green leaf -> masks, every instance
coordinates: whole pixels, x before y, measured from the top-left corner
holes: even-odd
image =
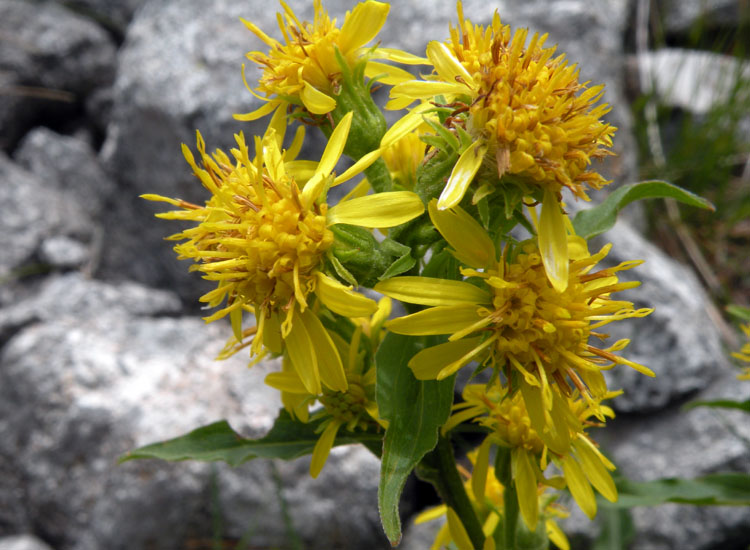
[[[750,322],[750,308],[740,306],[732,304],[726,307],[726,311],[730,314],[744,321]]]
[[[741,473],[725,473],[721,474],[711,474],[693,479],[668,478],[645,482],[636,482],[623,479],[617,482],[619,497],[616,503],[602,502],[603,506],[619,508],[631,508],[637,506],[656,506],[666,503],[673,503],[705,506],[709,505],[726,506],[750,506],[750,475]]]
[[[696,401],[688,403],[683,406],[683,410],[687,410],[699,407],[706,407],[743,410],[744,411],[750,413],[750,400],[742,401],[723,399],[724,400],[702,401]]]
[[[377,377],[377,401],[380,415],[389,422],[384,441],[378,497],[380,515],[384,530],[392,544],[397,544],[401,537],[401,527],[398,506],[406,479],[425,454],[433,449],[437,443],[439,427],[448,420],[453,397],[454,375],[442,381],[419,381],[413,375],[408,365],[409,360],[421,347],[423,339],[388,333],[376,353]]]
[[[292,419],[288,412],[282,409],[273,426],[266,436],[259,439],[249,439],[241,437],[223,420],[197,429],[183,436],[139,448],[125,454],[119,459],[120,463],[130,460],[152,458],[170,461],[195,460],[204,461],[223,461],[235,466],[258,457],[267,458],[293,459],[311,453],[319,437],[315,432],[322,420],[305,423]],[[382,434],[365,432],[355,433],[341,430],[333,445],[362,443],[374,452],[380,444]]]
[[[671,198],[691,206],[712,210],[716,210],[710,202],[695,194],[665,181],[651,180],[642,182],[625,185],[612,192],[601,204],[589,209],[578,212],[573,222],[574,227],[577,235],[587,240],[608,230],[614,226],[618,212],[627,205],[637,200],[652,198]]]

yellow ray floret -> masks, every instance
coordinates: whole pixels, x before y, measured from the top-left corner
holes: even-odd
[[[534,34],[529,40],[528,30],[521,29],[513,33],[508,25],[503,25],[497,12],[488,28],[473,24],[463,16],[462,4],[458,1],[458,26],[451,29],[451,38],[445,42],[429,42],[426,55],[434,67],[434,73],[421,81],[413,80],[397,84],[391,91],[389,107],[402,108],[417,100],[429,103],[438,93],[446,98],[447,105],[455,108],[454,116],[449,118],[448,127],[461,127],[474,138],[474,143],[462,151],[455,169],[448,180],[438,203],[440,209],[453,207],[461,201],[475,176],[485,166],[487,173],[494,171],[498,179],[509,173],[529,184],[558,194],[563,186],[569,188],[576,196],[587,199],[586,188],[599,189],[609,181],[590,169],[591,161],[609,155],[615,128],[601,121],[610,108],[605,104],[596,105],[603,93],[603,86],[589,86],[578,81],[579,72],[575,65],[568,65],[563,55],[555,56],[555,48],[544,48],[547,35]]]
[[[419,277],[395,277],[377,284],[374,290],[403,301],[432,307],[391,321],[386,325],[394,332],[413,335],[447,334],[448,342],[418,352],[408,364],[419,379],[442,379],[474,361],[494,367],[509,379],[518,379],[538,430],[551,425],[549,413],[559,406],[553,395],[566,396],[576,389],[592,403],[608,391],[601,371],[622,363],[652,377],[651,370],[618,355],[628,342],[619,341],[610,346],[596,346],[592,339],[607,339],[596,330],[611,322],[648,315],[651,309],[637,309],[629,302],[612,298],[613,293],[637,286],[638,282],[619,282],[616,273],[636,266],[641,262],[627,262],[594,271],[596,264],[608,254],[609,244],[595,255],[582,254],[581,243],[573,236],[564,291],[554,287],[547,276],[536,241],[526,241],[502,256],[490,248],[489,235],[461,209],[441,211],[430,204],[430,215],[454,251],[456,257],[470,266],[461,270],[467,281]]]

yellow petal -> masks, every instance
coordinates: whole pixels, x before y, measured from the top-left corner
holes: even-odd
[[[404,70],[389,64],[381,63],[373,61],[368,61],[365,68],[365,76],[371,79],[375,77],[378,77],[377,81],[384,84],[393,85],[415,79],[414,75]]]
[[[412,370],[415,377],[420,380],[435,380],[440,372],[447,366],[459,360],[480,345],[481,338],[468,338],[452,342],[448,342],[424,349],[420,351],[410,360],[408,365]]]
[[[404,64],[411,64],[413,65],[422,64],[426,65],[431,64],[427,58],[417,56],[397,49],[385,48],[376,48],[373,53],[373,58],[384,59]]]
[[[557,292],[564,292],[568,285],[569,272],[568,241],[564,217],[558,200],[551,191],[545,189],[539,221],[538,234],[539,248],[548,279]]]
[[[433,107],[428,104],[421,104],[413,109],[390,127],[386,132],[381,139],[380,146],[381,150],[387,148],[395,143],[424,123],[424,111]]]
[[[302,89],[300,92],[300,98],[307,110],[311,113],[320,115],[328,113],[336,108],[336,100],[318,90],[312,85],[305,81]]]
[[[419,196],[412,192],[406,191],[395,191],[374,194],[352,199],[338,204],[329,209],[327,216],[327,224],[331,225],[340,223],[349,224],[372,228],[385,228],[399,225],[421,215],[424,211],[424,206]]]
[[[333,419],[326,427],[316,443],[312,454],[312,458],[310,466],[310,474],[312,478],[316,478],[320,473],[326,462],[338,431],[341,425],[339,420]]]
[[[537,479],[527,451],[521,447],[513,448],[512,455],[512,462],[514,479],[521,515],[526,525],[531,532],[535,532],[537,526],[539,505],[538,500]]]
[[[465,85],[453,82],[439,82],[412,80],[397,84],[391,89],[390,98],[395,99],[401,98],[420,99],[430,99],[437,95],[453,96],[465,94],[468,91]]]
[[[442,210],[453,207],[459,204],[463,198],[467,189],[480,167],[487,149],[487,145],[482,140],[477,140],[464,151],[460,156],[453,169],[446,185],[442,192],[438,201],[438,209]]]
[[[479,269],[486,268],[496,260],[494,243],[487,233],[477,221],[465,211],[459,207],[443,210],[437,209],[437,201],[433,199],[428,206],[430,217],[435,226],[448,243],[456,250],[455,256],[461,261],[472,267]]]
[[[293,322],[290,332],[285,339],[286,348],[291,362],[300,379],[308,392],[313,395],[320,395],[322,391],[317,361],[317,356],[312,342],[303,322]]]
[[[366,2],[357,4],[351,12],[347,14],[339,36],[339,48],[344,56],[351,51],[356,49],[370,42],[378,33],[384,24],[388,15],[390,7],[388,4],[371,0]]]
[[[349,112],[341,119],[332,132],[321,158],[318,168],[318,172],[327,175],[333,171],[342,154],[346,144],[353,117],[353,112]]]
[[[335,177],[332,184],[334,186],[338,185],[347,181],[361,173],[381,157],[382,151],[379,149],[374,150],[364,155],[356,162],[341,174]]]
[[[442,504],[425,510],[417,515],[414,520],[414,524],[418,525],[419,524],[434,520],[442,517],[446,512],[446,505]]]
[[[617,502],[617,491],[612,478],[597,452],[592,449],[591,445],[585,437],[580,437],[574,444],[575,449],[584,471],[588,479],[595,488],[608,500],[612,502]]]
[[[374,287],[375,291],[393,298],[410,303],[432,306],[468,305],[490,304],[490,296],[487,292],[469,283],[458,281],[434,278],[411,276],[396,277],[380,282]]]
[[[275,137],[278,149],[282,149],[287,127],[286,109],[283,105],[279,105],[275,110],[271,119],[262,138],[264,140],[271,136]]]
[[[561,550],[570,550],[570,545],[566,536],[554,520],[548,519],[545,523],[547,534],[551,542]]]
[[[489,453],[491,445],[490,437],[486,437],[479,448],[472,473],[471,480],[471,485],[474,496],[474,501],[481,507],[484,503],[485,492],[489,467]]]
[[[474,550],[474,547],[459,517],[452,508],[448,507],[446,511],[446,516],[451,536],[458,550]]]
[[[373,314],[377,309],[377,303],[373,300],[361,294],[354,291],[332,278],[327,276],[320,272],[317,272],[316,279],[316,293],[324,305],[334,312],[347,317],[364,317]]]
[[[347,379],[339,353],[331,338],[318,317],[308,309],[300,314],[299,320],[303,322],[315,350],[318,366],[318,370],[322,383],[332,390],[344,392],[348,389]]]
[[[281,105],[283,107],[283,102],[277,100],[273,100],[265,103],[259,108],[249,113],[241,114],[234,114],[233,116],[236,120],[245,121],[252,121],[257,120],[267,115]]]
[[[434,307],[405,316],[394,319],[386,323],[386,327],[394,333],[409,335],[424,335],[451,334],[477,322],[481,318],[477,313],[477,305],[460,305],[458,306],[446,306]]]
[[[434,66],[438,74],[443,81],[453,83],[453,82],[462,81],[468,86],[473,85],[473,78],[462,64],[453,55],[444,43],[437,41],[432,41],[428,43],[426,50],[427,56]]]
[[[298,376],[293,372],[274,372],[269,374],[264,378],[264,383],[273,388],[286,392],[296,394],[302,394],[307,395],[308,393]]]
[[[562,460],[563,469],[563,473],[569,489],[573,497],[583,512],[591,519],[595,518],[597,507],[595,497],[592,489],[581,467],[574,457],[570,455],[565,455]]]

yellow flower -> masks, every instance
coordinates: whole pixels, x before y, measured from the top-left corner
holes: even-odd
[[[411,81],[398,84],[391,90],[390,108],[403,108],[415,100],[430,101],[438,94],[446,98],[447,106],[456,108],[447,121],[449,127],[462,127],[475,139],[462,153],[440,197],[438,208],[449,208],[459,203],[482,166],[499,178],[507,174],[526,185],[559,195],[562,186],[568,188],[577,196],[587,200],[586,187],[597,189],[608,183],[601,175],[588,169],[591,161],[609,155],[615,128],[599,120],[610,108],[605,104],[594,106],[603,94],[603,85],[590,87],[578,81],[578,69],[564,61],[564,55],[554,56],[555,48],[543,48],[547,35],[534,34],[527,44],[528,30],[522,29],[512,33],[510,27],[502,24],[496,12],[490,27],[475,26],[464,17],[460,0],[457,5],[459,25],[451,30],[451,38],[444,43],[433,41],[428,44],[427,56],[434,67],[434,74],[425,81]],[[480,177],[482,184],[474,196],[485,196],[500,184]]]
[[[740,326],[749,342],[744,344],[740,351],[732,353],[732,356],[746,363],[750,363],[750,324]],[[748,366],[743,368],[743,372],[737,378],[741,380],[750,380],[750,366]]]
[[[386,423],[379,418],[375,398],[376,373],[373,354],[381,339],[383,323],[391,313],[391,301],[387,297],[380,300],[377,309],[371,318],[356,319],[356,327],[350,342],[346,342],[340,335],[332,331],[327,332],[337,348],[340,356],[346,358],[345,371],[347,390],[341,391],[323,388],[322,393],[311,394],[298,374],[300,368],[294,364],[291,357],[285,357],[282,372],[268,374],[265,383],[281,391],[282,402],[289,413],[304,422],[309,420],[309,408],[317,400],[323,407],[312,415],[313,419],[325,418],[320,427],[321,435],[313,451],[310,472],[313,478],[317,477],[325,464],[337,434],[342,427],[348,431],[367,430]],[[367,345],[359,346],[363,338],[367,341]]]
[[[412,131],[400,138],[396,141],[382,150],[381,155],[392,177],[395,184],[400,186],[405,189],[413,190],[416,183],[417,174],[417,170],[425,156],[426,144],[421,140],[419,131]]]
[[[489,445],[482,445],[479,449],[471,452],[467,455],[473,466],[471,474],[459,465],[459,470],[465,479],[465,489],[483,527],[483,531],[486,538],[485,548],[494,548],[493,535],[502,522],[504,513],[504,487],[495,474],[495,467],[488,465]],[[447,520],[438,532],[430,550],[438,550],[451,547],[451,542],[459,548],[472,548],[468,535],[454,511],[443,504],[426,510],[416,517],[415,523],[419,524],[446,516]],[[545,493],[545,487],[540,486],[539,510],[544,521],[548,537],[560,550],[569,550],[570,546],[565,535],[556,523],[555,518],[567,517],[568,513],[556,503],[554,498]]]
[[[650,369],[615,354],[628,345],[628,340],[620,340],[608,347],[598,347],[589,343],[590,337],[606,340],[607,336],[597,330],[610,322],[648,315],[652,309],[634,309],[632,303],[611,298],[612,293],[638,286],[639,282],[619,282],[616,273],[639,265],[641,261],[627,261],[615,266],[594,271],[595,265],[606,256],[611,244],[591,256],[583,240],[572,235],[569,240],[570,259],[566,291],[560,293],[551,285],[543,267],[539,249],[533,240],[521,243],[511,252],[507,246],[501,257],[488,233],[461,207],[440,211],[432,200],[428,208],[433,223],[453,249],[454,257],[470,267],[460,269],[468,281],[421,277],[394,277],[376,285],[375,290],[396,299],[432,307],[391,321],[386,325],[393,332],[410,335],[449,334],[448,342],[421,350],[410,360],[409,365],[417,379],[444,379],[473,361],[492,366],[512,381],[515,372],[538,432],[551,425],[549,413],[554,417],[557,406],[552,394],[566,396],[576,389],[591,403],[608,392],[602,371],[623,363],[652,377]]]
[[[538,522],[540,483],[552,486],[558,485],[555,478],[546,479],[544,475],[550,458],[563,473],[563,478],[579,506],[591,518],[595,517],[597,507],[592,485],[606,498],[613,502],[617,500],[617,492],[609,471],[615,467],[598,449],[585,432],[585,427],[596,425],[588,419],[596,413],[613,418],[614,414],[610,408],[596,403],[595,407],[590,406],[574,393],[568,397],[554,396],[559,402],[555,424],[557,432],[554,446],[547,433],[536,430],[521,392],[510,393],[507,388],[497,383],[488,386],[479,384],[467,385],[463,392],[464,402],[454,405],[454,413],[443,429],[447,431],[469,419],[488,429],[489,433],[479,449],[475,471],[484,475],[492,444],[511,449],[511,469],[522,517],[530,530],[535,530]],[[481,490],[482,483],[474,485],[474,491]],[[606,394],[607,399],[615,394]]]
[[[372,78],[377,77],[381,83],[392,84],[411,79],[411,74],[391,65],[375,62],[372,58],[387,59],[403,63],[423,63],[423,59],[395,50],[376,48],[368,50],[363,47],[375,37],[385,22],[390,8],[388,4],[371,0],[357,4],[351,12],[347,12],[343,25],[340,29],[322,7],[320,0],[314,0],[314,22],[301,22],[285,2],[280,1],[284,14],[278,14],[279,25],[285,44],[270,37],[254,24],[243,19],[243,24],[270,48],[269,52],[251,51],[246,56],[263,70],[255,95],[267,103],[252,113],[235,116],[241,120],[254,120],[266,115],[278,107],[284,108],[291,103],[314,115],[322,115],[334,110],[342,81],[342,70],[336,55],[337,51],[350,70],[362,59],[366,61],[365,76]]]
[[[217,282],[217,287],[200,298],[211,307],[226,305],[205,320],[212,321],[229,315],[236,344],[228,346],[225,355],[245,346],[243,338],[251,338],[251,354],[259,354],[265,349],[278,354],[285,348],[298,366],[300,376],[311,393],[321,393],[321,380],[328,388],[344,391],[347,386],[342,364],[335,347],[317,316],[308,309],[311,294],[332,311],[345,316],[368,315],[377,309],[375,302],[355,292],[324,273],[323,258],[335,239],[328,227],[339,222],[367,227],[392,227],[421,214],[424,208],[419,198],[411,192],[394,192],[356,198],[331,207],[325,202],[327,189],[334,181],[332,173],[346,142],[352,117],[349,113],[335,129],[320,161],[312,172],[286,160],[280,149],[282,136],[272,127],[263,138],[255,138],[256,157],[252,160],[242,134],[236,136],[238,148],[231,151],[234,160],[220,150],[208,156],[202,138],[198,133],[198,147],[203,167],[198,165],[188,147],[183,145],[183,153],[198,179],[212,194],[204,207],[157,195],[143,195],[146,199],[166,202],[183,209],[158,215],[163,218],[196,222],[196,226],[171,236],[171,240],[186,241],[174,246],[179,258],[197,261],[192,268],[203,273],[204,278]],[[242,311],[254,313],[258,326],[242,331]],[[285,124],[283,113],[272,120]]]

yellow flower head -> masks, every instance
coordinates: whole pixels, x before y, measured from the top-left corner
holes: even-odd
[[[596,503],[592,489],[592,484],[607,500],[616,501],[617,492],[609,472],[615,466],[603,456],[585,432],[586,427],[600,425],[589,418],[598,413],[612,418],[614,414],[610,408],[597,403],[592,407],[574,393],[569,397],[556,397],[560,405],[556,413],[554,438],[548,428],[537,432],[533,425],[530,412],[521,392],[510,393],[508,388],[498,383],[488,385],[467,385],[463,392],[464,402],[454,405],[454,413],[443,429],[447,431],[469,419],[488,429],[488,436],[479,448],[475,471],[485,476],[490,444],[510,449],[512,475],[517,491],[520,511],[528,528],[534,530],[538,519],[540,483],[557,486],[557,478],[546,479],[544,473],[551,458],[563,473],[563,478],[581,509],[592,519],[596,512]],[[473,487],[475,492],[482,488],[480,484]],[[616,394],[606,394],[606,399]]]
[[[459,23],[457,28],[451,28],[451,38],[445,43],[433,41],[427,46],[427,55],[436,70],[430,81],[413,81],[396,85],[391,92],[391,107],[401,108],[416,100],[429,100],[441,93],[455,110],[447,122],[465,129],[475,140],[462,153],[438,202],[440,208],[450,208],[461,201],[474,177],[484,164],[499,177],[509,173],[527,184],[559,194],[562,187],[568,187],[576,196],[587,199],[586,187],[597,189],[608,183],[601,175],[588,169],[591,161],[609,155],[615,128],[599,120],[610,108],[605,104],[594,106],[603,94],[603,85],[590,87],[578,81],[579,72],[575,65],[568,65],[563,56],[554,56],[555,48],[543,48],[548,35],[535,35],[528,41],[528,29],[522,29],[512,33],[510,27],[502,24],[496,12],[490,27],[475,26],[464,17],[460,0],[457,5]]]
[[[426,145],[421,139],[418,131],[412,131],[399,139],[389,146],[382,150],[381,155],[396,185],[409,190],[413,189],[416,183],[417,173],[417,169],[424,159],[425,155]]]
[[[741,327],[748,341],[748,342],[744,344],[740,351],[732,353],[732,356],[746,363],[750,363],[750,324],[745,325],[741,325]],[[743,372],[737,378],[741,380],[750,380],[750,366],[748,366],[743,368]]]
[[[285,358],[282,372],[270,373],[265,380],[267,384],[281,391],[282,402],[288,412],[302,421],[307,422],[309,418],[309,409],[317,400],[323,407],[313,414],[313,419],[324,419],[319,428],[321,435],[313,451],[310,472],[316,478],[324,466],[337,434],[342,427],[351,432],[357,430],[367,430],[386,423],[379,418],[375,397],[376,370],[372,357],[366,350],[375,350],[380,342],[383,324],[390,314],[392,301],[386,297],[381,299],[375,312],[371,317],[355,319],[356,327],[349,343],[334,331],[327,331],[339,355],[345,359],[344,370],[348,388],[342,391],[323,388],[320,394],[310,393],[300,376],[300,365],[296,365],[291,357]],[[359,345],[363,340],[368,344],[363,347]]]
[[[271,128],[264,138],[255,139],[256,156],[251,159],[242,134],[236,136],[238,148],[231,151],[233,159],[221,151],[208,156],[202,138],[198,134],[198,148],[203,166],[198,165],[188,147],[183,145],[183,152],[194,173],[211,193],[210,199],[202,206],[156,195],[144,195],[147,199],[167,202],[183,209],[158,215],[163,218],[196,222],[197,226],[171,236],[171,240],[185,241],[175,246],[179,259],[194,259],[193,269],[203,272],[204,278],[217,282],[217,287],[200,298],[211,307],[226,305],[205,320],[213,321],[229,314],[236,343],[228,345],[225,356],[244,346],[243,339],[250,336],[253,354],[259,354],[263,348],[279,354],[286,345],[291,355],[305,357],[309,366],[301,376],[310,390],[319,393],[321,379],[330,388],[343,390],[347,388],[340,359],[317,317],[307,309],[312,293],[329,309],[344,316],[367,316],[377,309],[375,302],[349,289],[323,272],[324,255],[333,242],[333,235],[328,226],[338,223],[351,223],[369,227],[392,227],[421,214],[423,206],[418,196],[408,192],[393,192],[354,199],[330,208],[325,201],[327,187],[335,181],[331,174],[342,152],[352,119],[349,113],[338,125],[313,173],[300,176],[280,151],[283,134]],[[242,331],[242,311],[254,313],[258,326]],[[285,123],[282,114],[271,121]]]
[[[257,90],[263,96],[253,93],[268,103],[251,114],[237,116],[243,120],[252,120],[268,114],[278,106],[290,103],[298,105],[313,115],[327,114],[336,107],[336,99],[342,84],[342,69],[336,55],[337,51],[350,70],[362,59],[366,61],[365,75],[370,77],[379,76],[381,82],[393,84],[411,78],[411,74],[390,65],[370,61],[370,56],[410,63],[422,62],[417,57],[393,50],[376,49],[368,53],[362,47],[375,37],[385,22],[390,8],[388,4],[371,0],[357,4],[351,12],[347,12],[343,26],[339,29],[322,7],[320,0],[314,0],[314,22],[300,21],[288,5],[280,0],[284,14],[278,14],[279,27],[284,39],[283,43],[271,38],[252,22],[243,20],[244,25],[271,48],[268,52],[250,51],[246,57],[263,70]]]
[[[471,474],[459,464],[459,471],[465,479],[464,483],[467,495],[477,513],[488,541],[492,540],[498,527],[502,525],[504,510],[504,487],[495,474],[495,467],[488,465],[488,445],[483,445],[477,450],[471,452],[467,455],[473,467]],[[453,511],[444,504],[424,511],[417,516],[415,523],[419,524],[446,516],[446,521],[437,534],[431,550],[440,550],[453,547],[451,542],[458,548],[473,548],[470,540],[460,520]],[[548,538],[561,550],[569,550],[570,546],[566,537],[554,519],[569,516],[568,512],[555,502],[555,498],[547,492],[547,488],[540,486],[538,502],[540,515],[543,519]],[[488,543],[485,548],[495,548],[494,543]]]
[[[610,249],[609,244],[596,254],[590,256],[584,242],[575,236],[569,239],[570,259],[565,291],[561,292],[553,287],[546,274],[540,251],[535,241],[522,242],[512,252],[497,253],[493,241],[479,223],[461,208],[439,211],[434,201],[428,206],[432,221],[454,251],[456,258],[470,267],[460,270],[472,282],[420,277],[395,277],[377,284],[375,290],[396,299],[432,307],[391,321],[387,325],[392,332],[414,335],[449,334],[448,342],[419,351],[408,363],[418,379],[443,379],[473,361],[493,366],[512,380],[516,373],[528,407],[546,411],[555,410],[554,394],[566,396],[577,389],[590,401],[600,398],[608,391],[601,371],[622,363],[653,377],[651,370],[615,354],[629,343],[622,339],[607,348],[590,344],[591,337],[603,340],[608,336],[597,330],[610,322],[648,315],[652,309],[634,309],[632,303],[611,298],[612,293],[637,286],[639,282],[620,282],[616,273],[639,265],[641,261],[627,261],[612,267],[594,270]],[[547,424],[541,412],[533,416],[535,429],[540,433]]]

